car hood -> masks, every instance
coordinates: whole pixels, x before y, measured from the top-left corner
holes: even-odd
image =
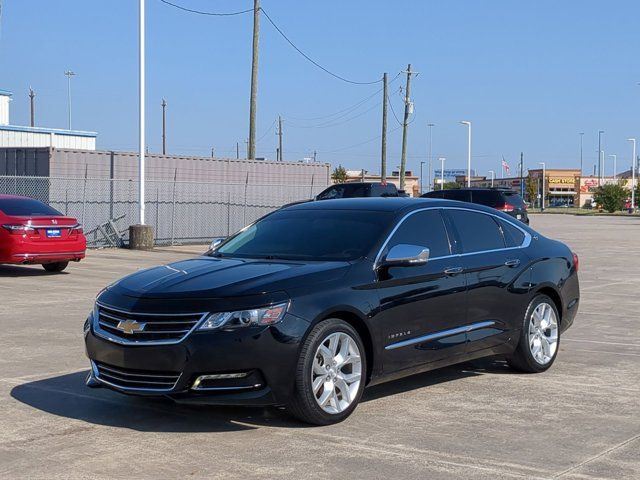
[[[108,288],[110,292],[138,298],[218,298],[243,296],[283,291],[302,284],[309,285],[335,280],[344,276],[350,264],[346,262],[309,262],[219,258],[203,256],[196,258],[151,268],[137,272],[121,279]]]

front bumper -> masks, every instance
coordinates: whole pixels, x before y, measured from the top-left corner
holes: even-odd
[[[248,328],[229,331],[193,332],[179,343],[166,345],[125,345],[112,342],[95,333],[92,325],[85,334],[86,352],[92,367],[86,383],[92,387],[106,387],[126,394],[139,395],[166,396],[180,403],[226,405],[264,405],[285,404],[293,392],[295,372],[300,344],[309,326],[305,320],[287,313],[282,321],[269,327]],[[241,378],[200,383],[199,389],[194,389],[194,382],[203,375],[217,375],[240,373],[246,375]],[[137,383],[138,379],[144,381],[157,379],[165,383],[148,388],[143,382]]]

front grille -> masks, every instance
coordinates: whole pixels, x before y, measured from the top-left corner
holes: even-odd
[[[101,335],[115,342],[131,344],[163,344],[180,342],[191,332],[205,315],[201,313],[189,314],[153,314],[126,312],[99,304],[97,304],[97,317],[96,332]]]
[[[121,368],[94,361],[93,363],[95,367],[94,374],[98,380],[123,389],[134,390],[170,391],[174,388],[180,376],[179,372],[146,371]]]

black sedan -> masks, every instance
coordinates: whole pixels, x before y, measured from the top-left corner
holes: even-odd
[[[564,244],[547,238],[499,211],[478,205],[444,200],[393,198],[373,198],[302,203],[276,211],[245,228],[203,256],[141,271],[120,280],[101,292],[85,325],[86,350],[92,365],[87,385],[111,388],[126,394],[167,396],[179,402],[199,404],[285,405],[294,416],[313,424],[329,424],[343,420],[355,409],[365,386],[480,357],[502,354],[513,368],[525,372],[541,372],[549,368],[557,357],[560,335],[572,324],[579,304],[578,259]]]

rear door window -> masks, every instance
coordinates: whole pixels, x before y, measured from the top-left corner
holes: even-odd
[[[500,203],[500,193],[496,191],[486,190],[477,190],[472,192],[472,202],[478,204],[488,206],[493,208],[497,207]]]
[[[443,198],[451,200],[455,200],[460,201],[469,202],[471,201],[470,196],[470,190],[454,189],[450,190],[443,190],[444,193]]]
[[[501,249],[505,248],[505,241],[501,230],[498,224],[492,216],[482,213],[465,210],[450,209],[446,212],[451,218],[453,225],[459,236],[463,253],[471,253],[483,251]]]
[[[514,192],[504,192],[505,199],[508,204],[512,205],[517,208],[522,209],[526,208],[525,207],[524,202],[520,195]]]
[[[430,252],[429,257],[441,257],[450,255],[450,245],[446,230],[440,210],[430,210],[420,211],[409,216],[398,228],[386,246],[383,255],[386,255],[393,246],[400,244],[405,244],[421,246],[429,248]]]
[[[511,224],[507,222],[502,220],[497,220],[503,232],[504,237],[505,241],[507,247],[517,247],[522,245],[525,239],[525,235],[522,231]]]
[[[62,215],[60,212],[45,204],[35,199],[9,198],[7,199],[0,199],[0,211],[9,216],[58,216]]]

